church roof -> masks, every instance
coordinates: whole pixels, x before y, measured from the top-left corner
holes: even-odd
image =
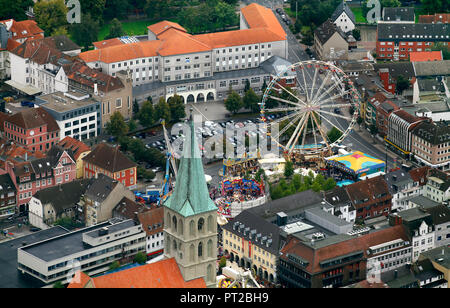
[[[194,125],[192,119],[190,122],[190,131],[186,136],[186,140],[183,145],[183,154],[180,161],[180,166],[176,180],[175,188],[171,196],[165,201],[164,205],[168,208],[176,212],[185,217],[196,215],[204,212],[215,211],[218,209],[210,198],[204,174],[203,166],[198,144],[194,130]]]

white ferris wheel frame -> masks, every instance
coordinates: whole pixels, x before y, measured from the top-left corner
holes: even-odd
[[[286,120],[291,120],[284,128],[280,130],[276,136],[268,135],[281,147],[289,154],[296,152],[303,154],[314,155],[320,155],[324,152],[339,144],[346,138],[353,128],[359,115],[359,109],[361,102],[361,97],[349,77],[338,67],[331,63],[318,60],[308,60],[293,64],[286,68],[271,79],[263,96],[260,106],[262,121],[266,123],[266,130],[268,133],[267,126],[266,113],[280,112],[285,111],[292,111],[291,113],[278,119],[273,120],[270,124],[274,123],[278,124]],[[286,71],[293,71],[298,72],[297,69],[302,71],[303,78],[296,76],[297,84],[302,91],[304,98],[301,98],[294,94],[279,83],[279,79],[284,79]],[[303,148],[296,148],[298,140],[311,117],[312,131],[314,138],[315,145],[318,145],[317,140],[319,134],[326,146],[312,148],[308,149],[304,148],[305,138],[308,133],[303,134],[302,144]],[[322,119],[343,133],[335,142],[329,142],[326,132],[323,126],[318,122],[318,118]],[[320,107],[335,108],[339,109],[344,108],[354,106],[354,113],[349,117],[334,113],[324,110]],[[349,121],[348,127],[344,130],[335,126],[325,115],[343,118]],[[278,142],[278,138],[285,133],[287,129],[299,121],[294,131],[287,144],[283,145]],[[315,68],[311,91],[308,92],[304,66]],[[265,109],[265,104],[268,98],[273,99],[290,106],[278,107],[270,109]],[[287,92],[291,97],[296,98],[295,102],[270,95],[271,90]],[[326,75],[321,84],[314,92],[317,74],[320,70],[327,71]],[[345,99],[347,102],[343,104],[327,104],[337,99]],[[326,98],[330,93],[339,87],[339,93],[330,97]],[[325,86],[329,81],[333,81],[332,85],[325,90]],[[313,77],[307,71],[308,77]],[[298,79],[303,79],[304,84]],[[343,98],[348,94],[349,98]],[[319,131],[316,135],[316,129]],[[345,90],[347,85],[348,90]]]

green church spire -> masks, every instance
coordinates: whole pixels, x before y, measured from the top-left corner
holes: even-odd
[[[210,198],[207,186],[200,152],[194,129],[194,122],[191,115],[189,131],[183,144],[183,153],[180,162],[175,188],[171,196],[168,197],[164,204],[168,208],[176,212],[185,217],[196,215],[200,213],[218,210],[215,204]]]

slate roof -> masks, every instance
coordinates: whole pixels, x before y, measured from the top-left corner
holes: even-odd
[[[295,211],[301,209],[305,209],[312,206],[320,205],[323,199],[321,194],[317,193],[312,190],[308,190],[299,193],[271,201],[259,206],[249,209],[253,213],[267,220],[268,219],[274,217],[277,213],[281,212],[285,212],[287,214],[292,211]]]
[[[424,121],[418,125],[412,130],[412,134],[413,134],[430,143],[433,145],[436,145],[448,142],[450,141],[450,123],[446,122],[436,122],[430,123]]]
[[[425,41],[429,42],[440,41],[447,41],[448,43],[450,37],[449,33],[450,29],[448,24],[416,24],[394,23],[378,23],[377,28],[377,41]]]
[[[335,25],[330,19],[328,19],[314,31],[314,34],[318,39],[321,44],[322,45],[326,43],[336,32],[345,40],[346,40],[346,36],[345,35],[340,28]]]
[[[438,205],[433,207],[425,208],[425,211],[432,215],[431,216],[434,226],[439,225],[444,223],[448,223],[450,220],[450,208],[441,204]]]
[[[247,210],[243,211],[232,220],[222,227],[223,229],[235,234],[239,237],[252,242],[252,246],[253,245],[257,246],[266,251],[272,254],[277,256],[284,243],[283,242],[280,236],[280,228],[276,225],[269,222],[257,215]],[[264,245],[260,240],[256,240],[251,238],[252,230],[255,235],[260,234],[261,238],[266,237],[272,240],[271,244],[268,246]],[[234,224],[239,225],[245,225],[241,228],[237,227],[235,231]],[[247,234],[244,234],[244,230],[249,227]]]
[[[445,60],[441,61],[421,62],[414,62],[414,65],[415,73],[417,77],[428,76],[446,76],[450,75],[450,60]]]
[[[0,175],[0,194],[6,194],[10,192],[15,192],[17,191],[15,186],[9,174],[7,173],[5,174]]]
[[[113,216],[116,217],[118,216],[123,219],[132,219],[136,221],[138,220],[138,214],[149,210],[146,205],[141,204],[127,198],[128,197],[123,197],[117,204],[113,209]]]
[[[117,181],[105,175],[100,173],[97,178],[92,178],[92,181],[86,191],[85,196],[92,200],[100,203],[104,201],[115,187],[118,183]]]
[[[389,63],[380,63],[374,64],[374,67],[377,72],[381,69],[388,69],[389,71],[390,78],[394,79],[395,80],[397,79],[399,75],[401,75],[409,79],[413,77],[415,77],[415,73],[413,64],[410,62],[393,62]]]
[[[385,21],[407,21],[414,22],[415,20],[414,7],[384,7],[383,10],[382,15],[382,19]]]
[[[356,19],[353,12],[352,11],[347,4],[346,1],[343,0],[337,7],[331,16],[331,19],[334,23],[338,17],[344,12],[349,17],[353,24],[356,24]]]
[[[136,164],[120,151],[118,146],[112,147],[104,143],[101,143],[94,148],[90,153],[83,158],[83,161],[94,165],[110,172],[113,173],[132,168],[137,166]]]
[[[337,206],[349,204],[351,205],[351,201],[344,187],[342,187],[336,186],[335,188],[330,191],[324,192],[324,199],[329,203],[334,206]]]
[[[66,209],[74,207],[80,200],[82,195],[85,193],[86,189],[91,181],[91,179],[81,179],[79,180],[75,180],[71,182],[58,185],[48,188],[42,189],[36,192],[33,197],[41,201],[42,205],[48,204],[52,204],[53,208],[55,208],[56,214],[59,215],[65,211]]]
[[[389,189],[389,191],[392,195],[400,191],[398,190],[402,190],[403,186],[414,183],[409,173],[403,169],[399,169],[385,174],[384,177]]]

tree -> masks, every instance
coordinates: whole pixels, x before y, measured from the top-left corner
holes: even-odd
[[[352,30],[352,34],[354,38],[358,41],[362,40],[361,39],[361,34],[360,30],[355,28],[355,29]]]
[[[105,38],[106,39],[108,39],[120,37],[125,35],[126,34],[124,30],[123,31],[122,23],[116,18],[114,18],[111,22],[110,24],[109,33]]]
[[[136,98],[133,103],[133,107],[132,105],[133,110],[133,114],[134,118],[137,118],[140,108],[138,102]]]
[[[175,94],[175,95],[171,97],[168,99],[168,103],[170,110],[170,118],[172,122],[178,122],[182,119],[186,117],[185,104],[184,104],[182,99],[180,95]]]
[[[133,261],[136,263],[143,264],[145,264],[147,260],[147,258],[146,254],[142,252],[138,252],[135,256]]]
[[[299,191],[301,187],[302,183],[302,179],[301,175],[297,174],[294,174],[294,175],[292,179],[292,183],[296,191]]]
[[[107,133],[115,137],[119,137],[123,136],[127,134],[129,130],[129,128],[120,112],[116,111],[111,117],[109,122],[106,123],[106,129]]]
[[[249,79],[246,79],[244,91],[245,94],[249,89],[250,91],[251,86],[250,88],[250,83]]]
[[[100,24],[98,25],[103,25],[103,14],[107,0],[82,0],[81,2],[80,0],[81,8],[82,18],[81,22],[83,23],[84,22],[83,17],[88,14],[93,17],[95,17],[95,20]]]
[[[127,13],[130,6],[128,1],[120,0],[107,0],[106,2],[104,11],[103,16],[105,20],[112,20],[113,18],[122,19],[126,18],[127,17]],[[161,1],[159,2],[163,2],[165,1]]]
[[[219,262],[219,268],[222,268],[226,266],[226,262],[227,260],[225,256],[222,256]]]
[[[339,139],[342,135],[342,132],[335,127],[331,127],[333,128],[327,133],[327,136],[330,142],[333,143]]]
[[[405,77],[403,75],[399,75],[396,81],[396,90],[397,94],[399,94],[403,93],[403,91],[409,88],[410,84],[409,80]]]
[[[322,186],[317,182],[313,182],[312,187],[311,185],[311,189],[315,192],[320,192],[322,190]]]
[[[258,94],[257,96],[253,89],[250,88],[250,89],[246,91],[244,96],[243,99],[243,104],[245,108],[249,109],[254,113],[259,111],[259,104],[258,106],[259,99]]]
[[[119,268],[120,267],[120,263],[119,261],[115,261],[111,263],[109,267],[110,270],[115,270]]]
[[[159,101],[156,105],[155,108],[155,112],[156,118],[157,120],[162,119],[164,119],[168,124],[171,120],[171,109],[169,105],[165,100],[164,97],[161,97]]]
[[[27,18],[25,13],[29,7],[33,7],[34,3],[33,0],[0,0],[0,20],[15,19],[13,20],[19,21],[26,20]]]
[[[55,30],[63,26],[67,26],[68,24],[66,14],[67,16],[68,9],[65,5],[64,0],[48,0],[46,1],[39,1],[34,4],[35,19],[40,28],[44,30],[46,35],[44,36],[51,36],[54,34]]]
[[[242,108],[243,104],[242,99],[237,92],[233,91],[230,93],[225,101],[225,106],[227,110],[233,114],[235,114]]]
[[[128,124],[129,132],[132,132],[136,130],[137,128],[137,124],[135,120],[133,119],[131,119]]]
[[[53,284],[53,288],[64,288],[64,286],[61,281],[58,281]]]
[[[294,169],[293,162],[291,161],[287,161],[285,165],[284,171],[284,175],[286,178],[290,178],[294,173]]]
[[[322,187],[324,191],[328,191],[332,189],[336,186],[336,183],[334,179],[332,178],[327,178],[322,186]]]
[[[86,50],[91,46],[93,42],[97,41],[99,30],[99,22],[92,18],[90,14],[85,14],[81,23],[75,23],[70,26],[71,31],[70,32],[73,39],[78,45],[83,46]]]
[[[141,109],[138,115],[138,118],[141,125],[147,128],[152,126],[154,124],[155,114],[154,108],[152,103],[148,101],[145,101],[141,107]]]
[[[421,12],[424,14],[433,15],[436,13],[449,13],[450,11],[450,5],[448,1],[444,0],[421,0]]]

